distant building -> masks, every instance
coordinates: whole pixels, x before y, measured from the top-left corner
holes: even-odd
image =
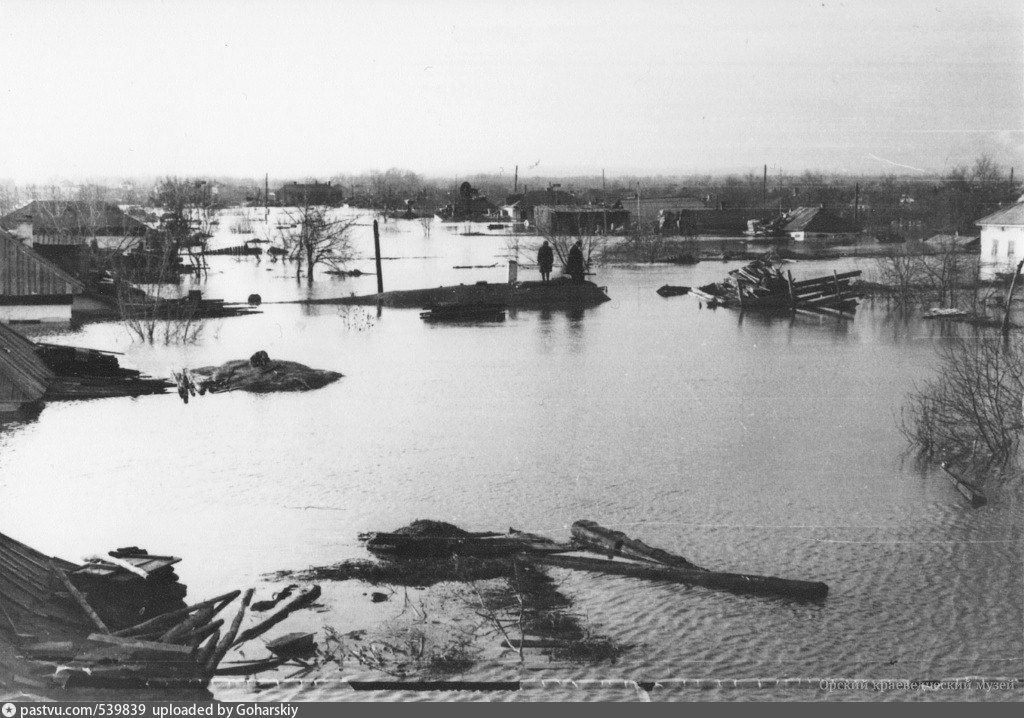
[[[8,231],[31,247],[43,245],[89,246],[101,249],[119,249],[126,250],[138,244],[151,230],[146,224],[126,214],[116,205],[105,202],[50,200],[36,200],[0,218],[0,228]]]
[[[301,183],[293,182],[286,184],[275,192],[276,202],[282,206],[296,206],[313,205],[340,206],[345,201],[341,185],[334,185],[329,181],[325,183],[314,182],[310,183]]]
[[[18,237],[0,230],[0,321],[70,321],[74,298],[85,290],[84,284],[62,268],[42,257],[22,242]]]
[[[1000,210],[978,220],[974,223],[981,228],[980,239],[981,264],[980,271],[980,279],[993,279],[998,272],[1013,271],[1020,260],[1024,258],[1024,196],[1016,204]]]
[[[619,208],[611,208],[589,205],[576,206],[572,205],[538,205],[533,208],[536,227],[541,232],[559,235],[591,235],[620,233],[628,227],[630,220],[630,211]]]
[[[639,203],[634,194],[620,199],[619,204],[630,211],[634,222],[639,221],[641,227],[645,229],[656,227],[660,229],[666,215],[678,216],[683,211],[704,209],[705,205],[701,199],[696,197],[640,198]]]
[[[501,209],[504,216],[517,222],[535,223],[534,209],[539,205],[558,206],[574,206],[582,204],[579,198],[574,194],[554,186],[543,190],[528,190],[518,194],[511,195],[506,199],[506,203]]]
[[[788,213],[782,231],[796,241],[832,239],[836,240],[851,239],[861,232],[861,228],[853,223],[821,207],[799,207]]]
[[[453,221],[477,221],[495,218],[499,218],[501,214],[499,208],[491,202],[467,181],[461,184],[457,194],[448,205],[441,209],[438,213],[442,220]]]

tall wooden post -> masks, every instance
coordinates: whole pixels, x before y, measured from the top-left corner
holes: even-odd
[[[1024,267],[1024,260],[1022,260],[1016,265],[1016,270],[1012,278],[1009,290],[1007,295],[1005,309],[1001,329],[1003,336],[1007,336],[1009,332],[1010,322],[1010,313],[1013,296],[1017,279]],[[1014,241],[1012,238],[1010,241]]]
[[[765,163],[763,173],[762,200],[762,215],[766,209],[766,198],[767,176],[767,165]]]
[[[796,308],[796,300],[791,271],[787,270],[787,276],[788,290],[790,299],[791,307]]]
[[[854,223],[857,224],[859,217],[859,182],[857,182],[855,186],[854,216]]]
[[[380,240],[379,235],[378,222],[375,218],[373,222],[373,228],[375,255],[377,279],[377,288],[378,294],[382,294],[384,290],[383,287],[383,282],[381,260]]]

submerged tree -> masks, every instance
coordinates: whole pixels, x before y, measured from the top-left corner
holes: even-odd
[[[996,337],[977,336],[955,340],[941,349],[938,375],[915,389],[908,398],[902,412],[900,428],[920,456],[927,460],[949,460],[962,462],[981,470],[1008,463],[1015,457],[1021,439],[1024,390],[1024,346],[1018,337],[1008,342]]]
[[[325,264],[336,269],[344,268],[356,255],[351,237],[351,230],[356,224],[356,216],[340,216],[337,212],[327,207],[308,203],[285,211],[292,228],[281,235],[281,240],[289,258],[297,261],[296,278],[300,278],[304,262],[306,269],[307,283],[313,283],[315,266]]]

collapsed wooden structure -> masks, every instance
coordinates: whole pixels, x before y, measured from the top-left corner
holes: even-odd
[[[0,533],[0,658],[14,682],[37,686],[45,685],[44,678],[56,686],[205,688],[230,649],[259,636],[298,609],[312,604],[321,594],[318,585],[301,592],[269,616],[241,630],[254,591],[234,591],[188,606],[183,601],[186,591],[171,567],[181,559],[169,556],[155,556],[135,547],[117,550],[79,566],[47,555]],[[217,615],[242,594],[242,601],[228,624]]]
[[[572,524],[570,542],[558,542],[546,537],[510,529],[509,533],[470,533],[459,530],[439,532],[430,530],[432,525],[454,528],[438,522],[420,521],[413,524],[427,527],[413,532],[376,532],[359,535],[367,549],[378,556],[406,560],[433,560],[454,555],[484,558],[513,557],[535,564],[697,586],[736,593],[783,597],[796,600],[823,600],[829,592],[825,583],[741,573],[720,572],[697,566],[685,558],[654,547],[588,520],[580,520]],[[600,560],[580,553],[597,553],[603,556]]]
[[[762,258],[738,269],[730,271],[728,277],[722,281],[691,289],[690,293],[706,302],[711,306],[723,306],[748,311],[807,311],[817,313],[845,315],[855,311],[861,291],[851,283],[862,274],[860,270],[832,274],[795,282],[789,270],[783,275],[780,269],[768,258]]]

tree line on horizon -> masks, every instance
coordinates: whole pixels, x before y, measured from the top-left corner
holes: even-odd
[[[401,168],[352,174],[337,174],[325,180],[340,188],[347,204],[393,214],[412,208],[419,214],[432,212],[452,201],[465,180],[499,207],[515,193],[557,187],[562,193],[574,193],[582,203],[611,203],[635,199],[638,191],[643,199],[690,197],[713,209],[745,209],[768,218],[799,206],[822,206],[839,215],[856,221],[868,231],[878,234],[915,236],[937,232],[976,233],[973,221],[1018,199],[1021,188],[1012,173],[987,156],[978,157],[971,165],[957,166],[940,176],[882,175],[850,176],[811,171],[790,175],[747,174],[670,176],[522,176],[516,181],[506,173],[481,173],[458,177],[431,177]],[[160,190],[170,182],[192,184],[207,204],[222,207],[264,204],[264,179],[211,176],[186,178],[165,178],[151,185],[124,182],[116,186],[89,183],[78,185],[19,185],[11,181],[0,181],[0,217],[33,199],[99,199],[124,204],[160,207],[167,193]],[[279,180],[269,185],[272,192],[285,182]]]

